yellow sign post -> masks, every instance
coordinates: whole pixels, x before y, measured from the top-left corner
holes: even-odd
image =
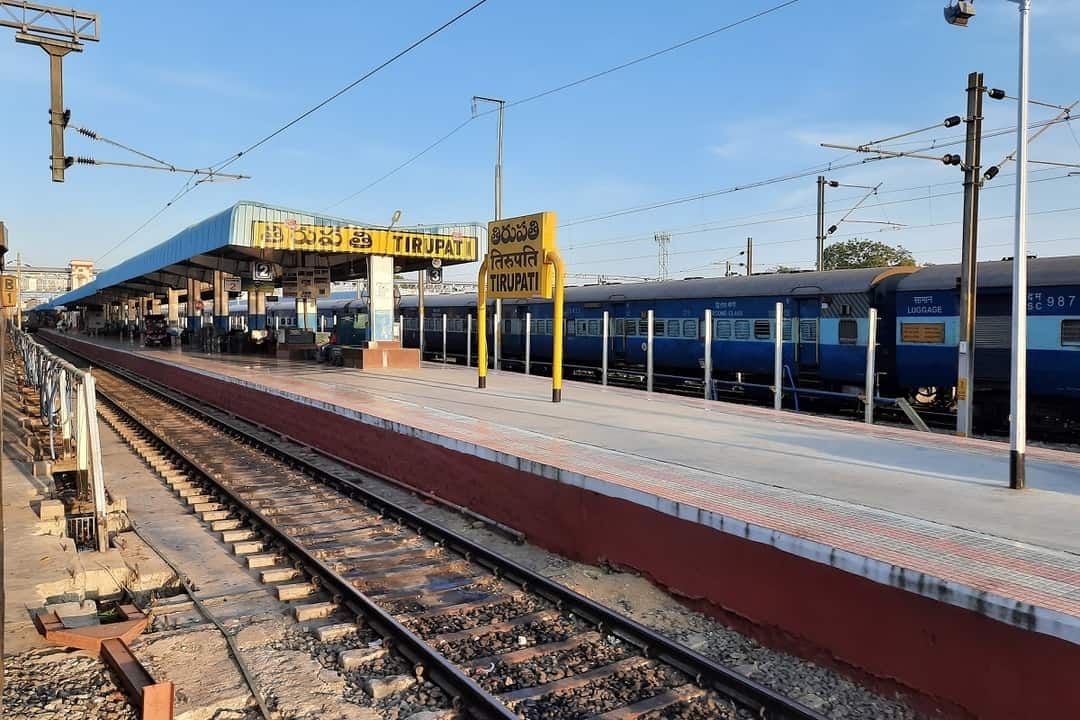
[[[13,308],[18,306],[19,302],[19,290],[18,279],[16,275],[2,275],[0,278],[0,305],[5,308]]]
[[[553,211],[490,222],[488,228],[489,248],[478,275],[478,388],[486,388],[487,370],[486,306],[488,297],[505,299],[554,298],[552,378],[552,402],[561,402],[564,321],[563,316],[563,302],[565,279],[565,268],[556,246],[556,216]]]

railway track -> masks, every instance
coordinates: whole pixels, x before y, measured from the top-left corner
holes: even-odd
[[[328,617],[336,634],[373,629],[388,648],[406,658],[416,679],[431,681],[444,692],[459,717],[650,719],[762,718],[823,719],[820,714],[469,540],[377,496],[363,487],[370,475],[270,431],[116,368],[95,369],[102,415],[226,543],[276,589],[279,598],[296,604],[297,618]]]

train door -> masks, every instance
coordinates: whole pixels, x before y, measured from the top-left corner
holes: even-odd
[[[819,347],[818,342],[820,314],[820,299],[816,297],[798,299],[798,329],[797,342],[798,364],[801,369],[817,368],[819,363]]]
[[[609,339],[611,358],[612,363],[616,365],[625,365],[628,339],[628,330],[626,321],[627,311],[627,302],[612,302],[609,306],[610,325],[609,330]]]

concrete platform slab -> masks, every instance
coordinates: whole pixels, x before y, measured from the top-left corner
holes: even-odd
[[[101,342],[80,346],[94,357],[120,364],[329,452],[463,504],[528,533],[531,540],[574,557],[635,567],[661,583],[760,628],[775,628],[792,640],[993,718],[1028,713],[1035,686],[1074,686],[1060,670],[1080,662],[1080,456],[1033,447],[1027,471],[1033,490],[1017,494],[1006,489],[1007,453],[1002,444],[924,434],[767,410],[578,384],[567,386],[562,406],[550,404],[548,380],[495,372],[485,393],[474,389],[475,371],[436,366],[401,374],[331,369],[297,363],[133,350]],[[1080,710],[1080,688],[1053,701]]]

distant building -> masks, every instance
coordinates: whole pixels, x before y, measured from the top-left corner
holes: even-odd
[[[71,260],[67,267],[43,267],[26,264],[12,266],[8,264],[8,272],[15,270],[20,279],[21,302],[24,309],[28,309],[48,300],[89,283],[96,275],[93,262],[85,260]]]

